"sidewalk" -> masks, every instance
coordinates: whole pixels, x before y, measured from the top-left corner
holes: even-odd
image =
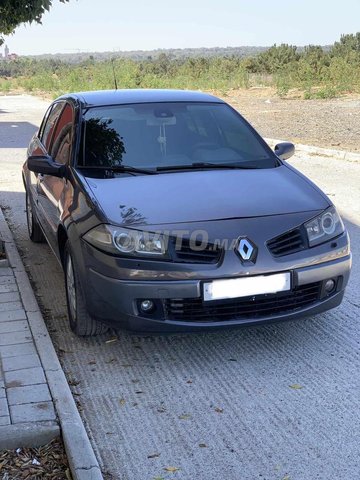
[[[60,434],[53,403],[39,356],[29,326],[28,320],[20,298],[19,289],[12,268],[0,265],[0,450],[5,449],[30,446],[39,446],[47,443]]]
[[[39,446],[44,445],[61,434],[65,447],[73,480],[103,480],[100,468],[77,408],[45,324],[26,272],[11,233],[0,207],[0,253],[5,248],[6,258],[0,257],[0,450]]]

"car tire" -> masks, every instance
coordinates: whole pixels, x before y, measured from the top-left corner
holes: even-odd
[[[26,194],[26,213],[28,233],[31,240],[36,243],[40,243],[45,242],[45,238],[37,218],[35,213],[34,213],[32,201],[27,191]]]
[[[108,327],[92,318],[87,310],[83,290],[76,267],[74,262],[69,243],[67,240],[65,247],[64,256],[64,263],[65,285],[69,321],[71,330],[78,336],[93,336],[105,333],[108,329]]]

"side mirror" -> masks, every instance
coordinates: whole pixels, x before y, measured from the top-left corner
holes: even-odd
[[[283,142],[276,145],[274,151],[277,156],[282,160],[286,160],[293,156],[295,152],[295,147],[293,143],[287,142]]]
[[[56,163],[50,156],[40,155],[42,156],[32,156],[28,157],[27,162],[27,166],[30,171],[41,174],[50,175],[61,178],[65,176],[66,170],[65,165]]]

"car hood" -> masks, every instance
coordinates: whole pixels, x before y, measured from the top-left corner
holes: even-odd
[[[283,165],[277,168],[252,170],[216,170],[176,172],[154,175],[120,176],[115,178],[101,179],[87,177],[86,180],[102,210],[110,223],[125,225],[154,225],[195,222],[234,218],[246,218],[320,210],[329,206],[325,196],[309,181],[296,171]]]

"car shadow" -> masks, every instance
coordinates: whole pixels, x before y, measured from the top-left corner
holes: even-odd
[[[38,129],[37,126],[29,122],[4,122],[0,121],[0,148],[27,148],[31,139],[34,134]]]

